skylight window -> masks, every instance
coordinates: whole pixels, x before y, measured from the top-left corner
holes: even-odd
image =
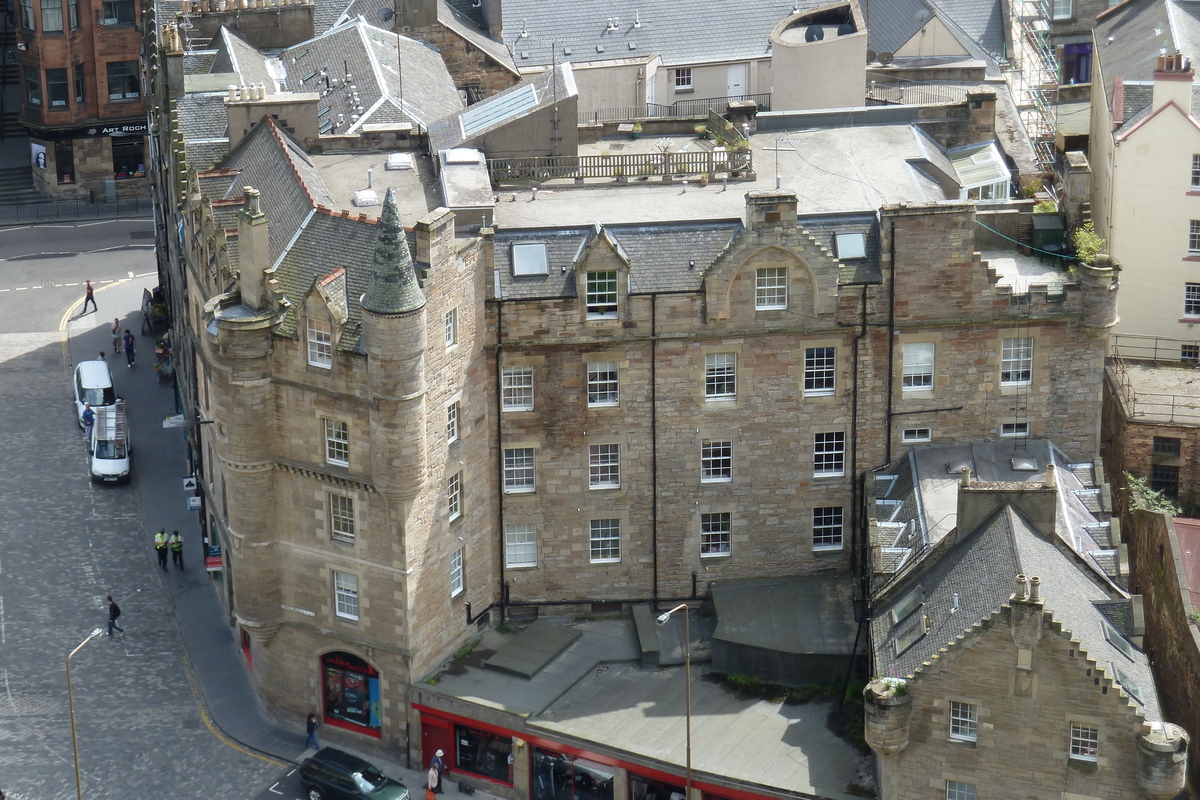
[[[1143,695],[1141,686],[1127,675],[1119,666],[1110,662],[1110,668],[1115,675],[1118,682],[1124,690],[1140,704],[1144,705]]]
[[[837,233],[836,238],[837,257],[842,260],[857,259],[865,259],[865,235],[861,233]]]
[[[921,589],[917,588],[904,597],[900,601],[891,611],[892,625],[895,626],[911,615],[921,607],[922,603]]]
[[[1132,646],[1112,624],[1106,619],[1102,619],[1105,637],[1115,648],[1132,661],[1134,657]]]
[[[513,273],[515,277],[525,276],[544,275],[548,274],[548,261],[546,244],[539,242],[530,242],[528,243],[513,243],[511,255]]]

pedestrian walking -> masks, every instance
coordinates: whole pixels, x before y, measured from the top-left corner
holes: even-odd
[[[317,732],[321,724],[315,713],[309,713],[306,722],[307,737],[305,743],[306,748],[310,746],[319,751],[320,747],[317,737]]]
[[[439,771],[434,766],[430,766],[427,775],[427,789],[426,796],[427,800],[432,796],[442,793]]]
[[[112,637],[114,628],[123,634],[124,629],[117,624],[117,620],[121,614],[120,608],[111,595],[107,595],[107,599],[109,603],[108,635]]]
[[[134,365],[136,353],[136,340],[129,329],[125,329],[124,335],[122,340],[124,352],[127,359],[127,366],[131,367]]]
[[[104,350],[100,350],[97,359],[98,361],[105,362],[106,360],[106,354]]]
[[[94,288],[90,280],[85,280],[85,299],[81,316],[87,313],[87,309],[89,302],[92,306],[93,313],[94,312],[98,311],[94,297]]]
[[[95,414],[89,403],[84,403],[84,410],[81,415],[80,419],[83,425],[84,431],[84,442],[90,442],[92,430],[95,420]]]
[[[110,330],[112,337],[112,351],[115,356],[121,351],[121,328],[119,318],[115,318]]]
[[[431,779],[431,787],[435,794],[443,794],[442,780],[442,776],[445,770],[445,763],[443,759],[444,754],[443,750],[438,749],[430,762],[430,767],[429,771]]]
[[[165,572],[167,569],[168,538],[164,528],[154,535],[154,542],[159,564]]]
[[[172,534],[169,538],[169,543],[171,552],[172,562],[179,570],[184,570],[183,555],[183,538],[178,530],[174,530]]]

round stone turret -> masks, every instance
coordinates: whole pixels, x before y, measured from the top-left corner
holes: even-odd
[[[1082,290],[1082,325],[1089,328],[1109,328],[1118,321],[1117,306],[1117,297],[1119,282],[1116,276],[1119,269],[1119,263],[1109,255],[1101,253],[1096,256],[1094,263],[1090,265],[1079,262],[1078,266]]]
[[[908,746],[910,732],[911,698],[907,691],[907,682],[903,679],[881,678],[870,682],[864,690],[865,722],[865,740],[872,750],[881,756],[896,756]]]
[[[1155,722],[1150,731],[1142,734],[1138,738],[1137,759],[1138,783],[1148,800],[1168,800],[1177,796],[1183,789],[1186,783],[1188,735],[1183,728],[1172,723]]]

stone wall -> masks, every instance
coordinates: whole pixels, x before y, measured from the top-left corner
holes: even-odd
[[[438,48],[456,87],[462,89],[468,86],[475,86],[481,88],[485,96],[490,96],[518,83],[521,78],[452,30],[439,23],[415,29],[407,35],[420,39]]]
[[[1200,633],[1190,619],[1193,607],[1186,581],[1186,575],[1172,520],[1166,515],[1138,510],[1126,517],[1123,526],[1128,543],[1132,577],[1131,587],[1134,592],[1142,594],[1146,625],[1145,645],[1152,656],[1152,665],[1165,720],[1179,724],[1194,737],[1200,729]],[[1189,778],[1194,786],[1200,780],[1200,760],[1192,757],[1189,764]]]
[[[1050,786],[1055,796],[1121,800],[1143,796],[1137,784],[1136,741],[1145,724],[1134,703],[1106,677],[1096,677],[1100,667],[1059,624],[1046,617],[1028,672],[1016,670],[1018,654],[1009,625],[1010,606],[1006,606],[922,668],[906,687],[912,698],[910,741],[899,755],[877,759],[887,800],[913,800],[945,796],[947,779],[968,783],[992,797],[1045,797]],[[953,700],[977,705],[979,735],[974,743],[949,739],[949,703]],[[1090,763],[1069,760],[1070,725],[1072,721],[1100,728],[1098,761]]]

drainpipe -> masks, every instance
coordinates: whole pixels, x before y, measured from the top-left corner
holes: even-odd
[[[502,312],[504,300],[496,297],[497,319],[497,344],[495,358],[495,397],[497,425],[498,486],[497,503],[497,529],[500,535],[499,562],[498,574],[499,578],[501,622],[506,621],[507,605],[507,598],[505,590],[505,540],[503,518],[504,520],[504,482],[502,426],[502,384],[501,367],[503,348],[503,333]]]
[[[650,399],[652,503],[652,608],[657,610],[659,601],[657,527],[658,517],[657,452],[656,368],[657,334],[656,322],[657,293],[652,293],[650,297],[651,303],[651,323],[650,340],[651,350],[650,369],[651,373],[650,390]]]

